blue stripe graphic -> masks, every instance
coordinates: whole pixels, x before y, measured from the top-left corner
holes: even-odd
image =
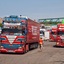
[[[13,45],[7,44],[0,44],[6,49],[17,49],[21,46],[22,47],[24,45],[20,44],[11,44]]]

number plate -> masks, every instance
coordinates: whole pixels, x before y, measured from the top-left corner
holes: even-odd
[[[8,50],[8,52],[15,52],[12,50]]]

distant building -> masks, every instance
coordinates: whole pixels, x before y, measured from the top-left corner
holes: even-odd
[[[48,18],[42,19],[38,19],[38,22],[61,22],[64,18],[64,17],[59,17],[61,18]]]
[[[3,19],[1,18],[0,18],[0,22],[1,24]]]

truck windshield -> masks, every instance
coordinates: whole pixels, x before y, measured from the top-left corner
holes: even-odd
[[[55,35],[56,33],[55,32],[51,32],[51,34]]]
[[[22,35],[22,30],[16,29],[4,28],[6,29],[2,29],[2,34],[9,35]]]
[[[64,35],[64,32],[63,31],[59,31],[58,34],[59,35]]]
[[[40,31],[40,34],[44,35],[44,31]]]

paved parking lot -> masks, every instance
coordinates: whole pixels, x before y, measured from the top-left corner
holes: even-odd
[[[55,42],[44,41],[44,47],[42,47],[42,51],[39,50],[39,48],[35,49],[30,51],[25,54],[13,54],[11,53],[12,54],[7,54],[3,53],[5,54],[0,53],[0,64],[64,64],[64,48],[55,47],[54,44],[55,46]]]

